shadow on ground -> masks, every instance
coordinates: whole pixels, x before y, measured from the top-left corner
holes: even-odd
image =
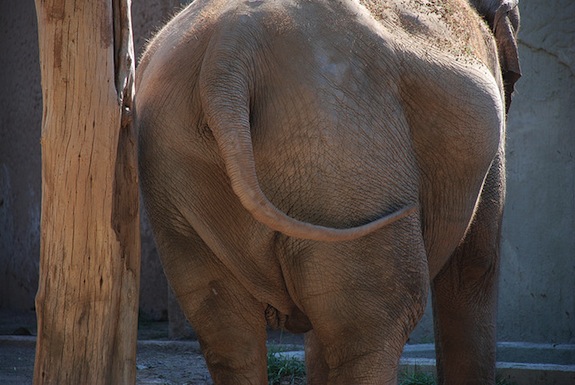
[[[168,322],[153,322],[144,320],[139,323],[138,335],[137,368],[137,385],[149,385],[153,384],[170,385],[204,385],[212,383],[197,341],[189,340],[180,340],[176,341],[168,339]],[[0,311],[0,385],[23,385],[32,384],[36,335],[36,320],[34,312],[19,313]],[[303,341],[303,336],[286,333],[279,331],[269,331],[268,344],[286,346],[295,349],[302,349]]]

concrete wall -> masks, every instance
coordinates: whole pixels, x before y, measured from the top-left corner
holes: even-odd
[[[503,254],[500,296],[499,339],[506,341],[552,342],[575,343],[575,65],[575,4],[569,0],[553,0],[548,2],[522,1],[522,29],[520,33],[520,52],[524,74],[518,85],[509,118],[508,133],[508,198],[505,216],[502,248]],[[34,2],[30,0],[0,1],[0,308],[32,309],[37,288],[41,175],[40,145],[41,99]],[[164,318],[168,307],[167,288],[147,226],[144,224],[141,301],[142,312],[149,318]],[[177,8],[177,0],[140,0],[133,3],[134,25],[137,47],[141,47],[146,38]],[[413,337],[413,341],[431,342],[433,338],[431,317],[429,310]]]
[[[0,306],[19,309],[29,309],[33,307],[33,299],[37,289],[39,242],[40,235],[39,228],[41,197],[41,175],[40,124],[42,112],[42,106],[40,82],[40,70],[38,62],[38,45],[34,1],[9,1],[1,0],[0,5]]]
[[[42,104],[38,50],[37,27],[34,0],[2,1],[0,3],[0,309],[27,310],[34,308],[34,299],[38,283],[41,193],[41,151],[40,147]],[[144,316],[154,319],[166,318],[168,297],[167,284],[161,268],[147,222],[143,216],[142,248],[141,307]],[[180,5],[180,0],[139,0],[134,2],[132,9],[136,51],[141,53],[145,42],[160,26],[164,24]]]
[[[507,155],[508,163],[508,195],[503,234],[503,259],[500,294],[499,339],[508,341],[575,342],[575,2],[568,0],[522,2],[522,28],[520,34],[520,50],[523,72],[509,118]]]

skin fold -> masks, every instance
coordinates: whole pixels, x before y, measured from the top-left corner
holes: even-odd
[[[395,384],[400,355],[407,338],[423,314],[428,293],[432,289],[440,384],[493,384],[495,380],[495,325],[500,224],[504,197],[504,143],[506,94],[500,48],[489,25],[499,7],[499,2],[432,1],[304,0],[196,0],[172,19],[149,44],[136,73],[136,122],[139,134],[139,164],[142,191],[166,275],[200,342],[215,384],[266,384],[266,324],[306,334],[307,383],[312,384]],[[508,21],[507,13],[495,23],[500,26]]]

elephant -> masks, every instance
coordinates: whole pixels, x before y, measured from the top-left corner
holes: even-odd
[[[499,239],[505,192],[504,148],[506,111],[519,71],[515,39],[519,21],[516,4],[507,1],[327,0],[195,0],[165,25],[149,43],[136,71],[135,109],[141,189],[166,276],[197,335],[214,384],[267,384],[266,335],[268,326],[305,334],[305,359],[308,384],[395,384],[403,347],[424,312],[429,292],[432,298],[439,384],[495,384],[497,282],[499,271]]]

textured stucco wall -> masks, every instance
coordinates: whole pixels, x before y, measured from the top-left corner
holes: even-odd
[[[575,342],[575,2],[568,0],[545,1],[525,1],[520,3],[522,12],[522,26],[519,45],[524,73],[510,111],[507,142],[508,176],[507,205],[504,220],[502,247],[503,257],[500,296],[499,339],[508,341]]]
[[[508,341],[575,342],[575,42],[575,2],[568,0],[554,0],[546,2],[521,1],[522,23],[519,46],[524,75],[518,84],[509,119],[507,148],[508,168],[508,197],[504,223],[502,250],[503,254],[500,296],[499,339]],[[38,275],[41,166],[40,152],[41,92],[40,85],[34,0],[0,1],[0,308],[27,309],[33,307]],[[168,305],[167,286],[158,261],[148,227],[144,224],[142,267],[141,309],[150,318],[164,317]],[[134,25],[136,47],[141,49],[144,42],[177,8],[178,0],[141,0],[133,2]],[[412,341],[431,342],[433,337],[429,308]]]
[[[42,109],[36,14],[34,0],[2,1],[0,3],[0,309],[27,310],[34,307],[34,298],[37,290],[39,261],[41,190],[41,153],[40,144]],[[168,297],[167,284],[160,265],[147,222],[143,216],[142,248],[141,305],[142,313],[149,318],[161,318],[166,316]],[[173,13],[180,5],[180,0],[141,0],[133,2],[132,8],[136,50],[140,54],[146,41]]]
[[[37,286],[39,243],[40,235],[39,231],[41,188],[40,124],[42,109],[35,10],[33,1],[2,1],[0,3],[0,307],[7,307],[21,310],[32,308]]]

